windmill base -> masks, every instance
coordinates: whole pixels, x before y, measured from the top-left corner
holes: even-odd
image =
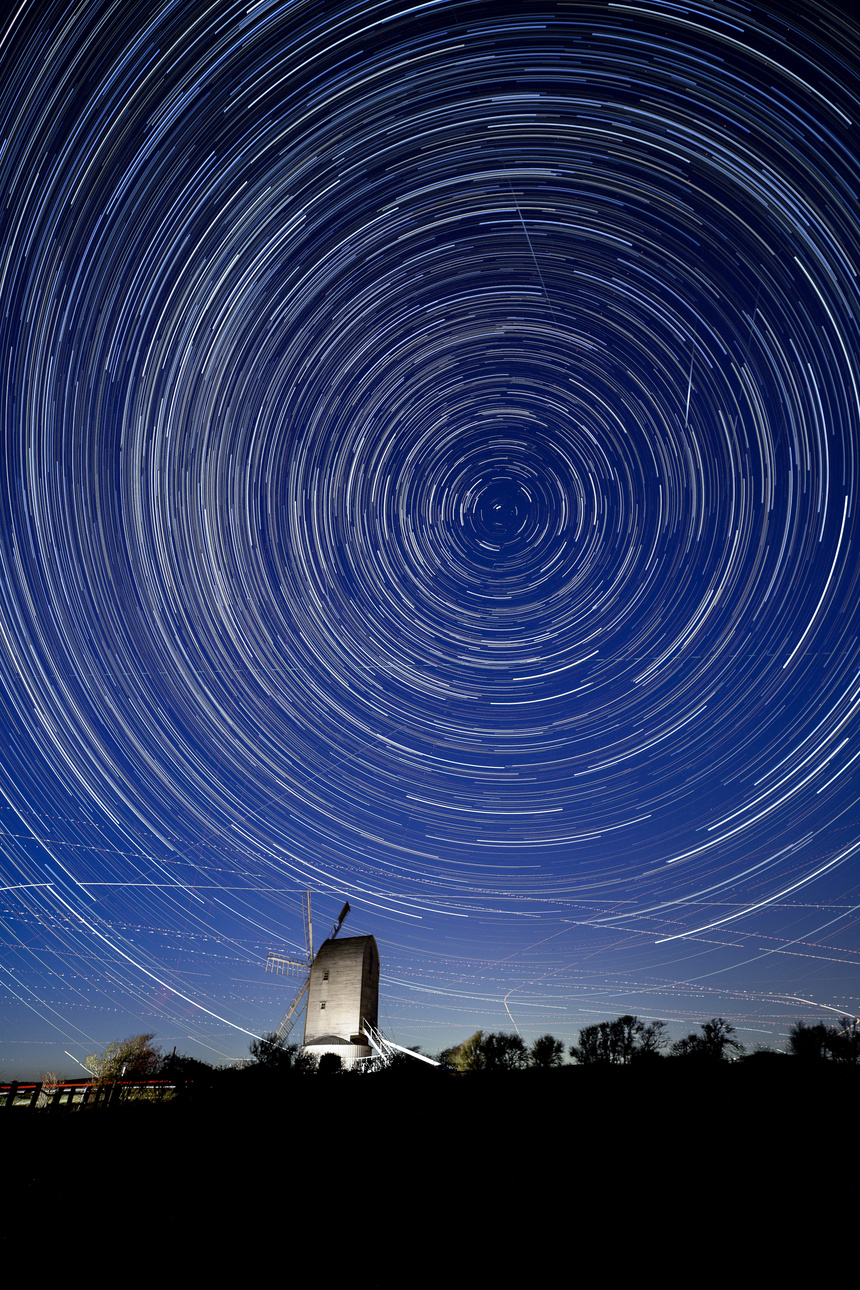
[[[318,1061],[325,1053],[332,1053],[341,1057],[343,1069],[350,1069],[357,1064],[367,1062],[373,1055],[373,1051],[369,1045],[352,1043],[333,1036],[328,1036],[321,1042],[315,1042],[304,1046],[302,1052],[307,1055],[312,1056]]]

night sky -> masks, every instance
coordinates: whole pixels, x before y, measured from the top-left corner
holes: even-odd
[[[860,340],[860,28],[833,4],[385,3],[56,3],[22,0],[0,36],[0,426],[0,674],[2,881],[0,1076],[65,1072],[113,1038],[153,1030],[162,1045],[219,1063],[245,1055],[250,1038],[279,1024],[292,984],[263,971],[268,950],[302,950],[301,891],[310,886],[318,945],[348,898],[346,935],[375,934],[382,959],[380,1023],[390,1038],[434,1052],[482,1027],[574,1039],[580,1026],[625,1012],[667,1020],[675,1038],[714,1014],[732,1019],[745,1043],[782,1046],[791,1023],[860,1012]]]

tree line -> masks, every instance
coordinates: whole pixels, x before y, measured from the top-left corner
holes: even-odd
[[[577,1066],[624,1066],[673,1058],[708,1064],[723,1063],[749,1057],[732,1024],[723,1017],[712,1017],[686,1036],[671,1043],[665,1020],[644,1021],[635,1015],[628,1014],[581,1028],[576,1042],[568,1045],[548,1032],[527,1044],[518,1033],[477,1031],[466,1040],[436,1055],[442,1072],[506,1072],[530,1069],[547,1070],[567,1065],[566,1056]],[[101,1053],[88,1056],[85,1062],[95,1084],[159,1081],[178,1086],[208,1084],[221,1072],[207,1063],[175,1052],[163,1053],[150,1032],[110,1043]],[[796,1021],[788,1035],[787,1054],[805,1064],[860,1065],[860,1020],[844,1016],[834,1025]],[[269,1079],[300,1075],[342,1073],[340,1057],[326,1053],[318,1062],[294,1043],[285,1043],[274,1031],[253,1040],[242,1068],[258,1078]],[[434,1069],[400,1054],[394,1061],[394,1070],[427,1073]]]
[[[714,1064],[757,1056],[763,1049],[748,1054],[733,1025],[723,1017],[713,1017],[701,1024],[698,1030],[670,1043],[667,1023],[661,1020],[645,1021],[628,1013],[615,1019],[592,1024],[580,1030],[577,1042],[568,1046],[568,1055],[577,1066],[619,1066],[672,1058]],[[441,1053],[438,1059],[448,1068],[461,1072],[522,1070],[527,1068],[548,1069],[563,1065],[565,1044],[548,1033],[527,1046],[519,1035],[510,1033],[484,1033],[481,1029],[464,1042]],[[843,1016],[836,1025],[794,1023],[789,1033],[787,1054],[804,1062],[860,1065],[860,1020]]]

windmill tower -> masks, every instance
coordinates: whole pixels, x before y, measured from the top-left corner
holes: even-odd
[[[304,1052],[318,1056],[329,1052],[339,1055],[345,1068],[373,1055],[365,1033],[367,1026],[378,1027],[379,956],[375,938],[369,935],[335,940],[333,936],[326,940],[314,958],[310,974],[304,1038]]]

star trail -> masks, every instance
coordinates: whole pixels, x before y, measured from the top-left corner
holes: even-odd
[[[264,969],[267,950],[301,946],[300,892],[311,887],[318,941],[348,897],[352,934],[374,933],[382,955],[381,1024],[394,1038],[435,1051],[479,1027],[574,1037],[580,1025],[625,1011],[668,1020],[675,1034],[716,1013],[732,1019],[746,1043],[780,1044],[793,1021],[860,1011],[860,596],[858,590],[860,27],[835,4],[256,3],[64,5],[23,0],[0,34],[2,455],[0,613],[3,1073],[59,1068],[136,1029],[209,1060],[230,1060],[279,1021],[288,999]]]

